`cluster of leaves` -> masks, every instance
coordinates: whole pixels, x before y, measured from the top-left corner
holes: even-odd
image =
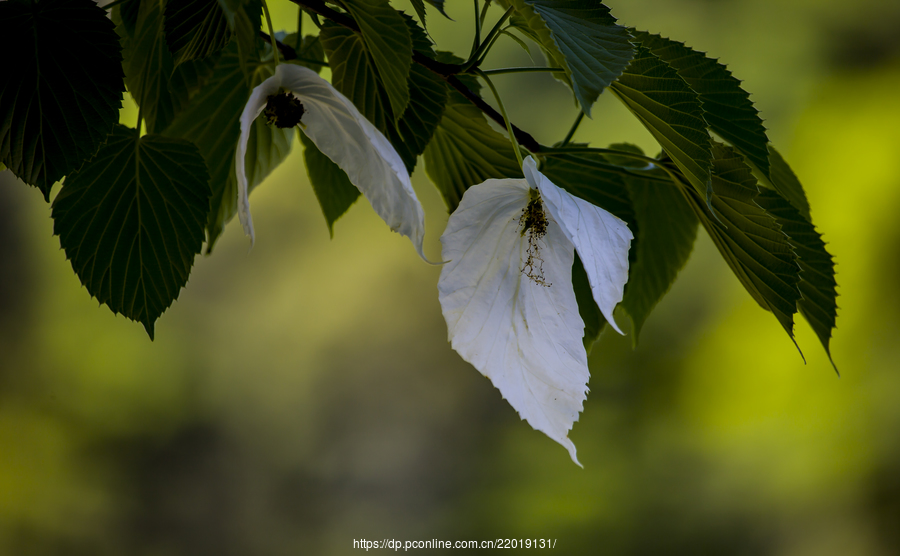
[[[699,224],[707,231],[731,269],[758,304],[772,313],[793,340],[794,315],[800,311],[828,350],[836,315],[834,264],[812,222],[804,190],[788,165],[768,141],[764,125],[739,81],[721,63],[676,41],[620,25],[603,4],[578,0],[496,0],[505,14],[489,32],[481,35],[491,1],[475,2],[477,27],[472,51],[467,59],[436,50],[426,31],[426,4],[444,16],[444,0],[411,0],[417,19],[394,8],[388,0],[291,0],[318,25],[315,33],[271,37],[261,31],[261,0],[118,0],[103,10],[89,0],[11,0],[0,4],[0,49],[12,55],[0,91],[0,161],[19,178],[41,190],[48,201],[54,182],[66,179],[53,204],[54,229],[78,277],[91,294],[114,311],[142,323],[152,338],[154,322],[176,298],[205,239],[208,253],[236,209],[235,155],[241,113],[253,88],[274,73],[276,44],[281,60],[317,70],[329,65],[333,84],[391,142],[411,174],[420,160],[452,213],[469,187],[490,179],[523,176],[511,139],[493,128],[488,119],[509,127],[519,145],[540,161],[543,174],[570,193],[620,217],[634,233],[628,281],[621,306],[631,319],[635,337],[690,255]],[[662,151],[654,158],[625,143],[598,148],[563,141],[548,147],[509,122],[482,98],[480,67],[493,43],[502,37],[535,43],[546,56],[548,71],[569,88],[586,116],[602,91],[617,97],[658,141]],[[329,229],[360,195],[343,171],[301,134],[308,173]],[[267,125],[262,117],[253,124],[245,160],[250,188],[259,184],[290,152],[294,131]],[[591,297],[584,269],[576,256],[572,274],[588,350],[606,323]],[[126,88],[141,108],[136,129],[118,124],[119,107]]]

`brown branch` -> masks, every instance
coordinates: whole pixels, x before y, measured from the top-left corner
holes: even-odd
[[[413,61],[438,75],[486,115],[500,125],[505,127],[505,122],[501,114],[485,101],[476,93],[464,85],[456,76],[463,72],[463,66],[456,64],[447,64],[432,59],[419,52],[413,51]],[[341,26],[358,33],[360,30],[357,22],[347,15],[336,11],[325,4],[323,0],[290,0],[295,4],[308,11],[322,16]],[[534,137],[511,123],[512,130],[519,144],[532,152],[539,152],[542,148]]]

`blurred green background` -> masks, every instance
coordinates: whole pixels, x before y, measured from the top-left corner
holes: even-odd
[[[900,4],[876,0],[692,0],[609,0],[621,23],[661,33],[722,59],[751,92],[773,139],[806,187],[815,221],[837,260],[840,312],[832,350],[843,377],[838,379],[805,321],[796,326],[806,365],[773,317],[751,301],[702,230],[692,258],[632,349],[631,338],[606,332],[591,355],[591,394],[572,433],[584,470],[573,465],[564,449],[523,423],[491,384],[449,348],[435,288],[440,269],[423,264],[406,239],[391,233],[364,201],[356,204],[329,235],[304,171],[300,147],[252,197],[257,240],[254,250],[233,221],[210,257],[198,257],[189,284],[159,323],[152,344],[141,327],[97,305],[80,285],[53,235],[49,209],[38,192],[0,173],[0,555],[265,555],[354,553],[352,539],[432,539],[555,538],[561,554],[673,554],[884,555],[900,553],[900,218],[900,33]],[[546,143],[561,139],[577,112],[570,94],[547,75],[495,77],[515,122]],[[652,140],[616,100],[604,94],[575,138],[600,146],[625,139],[656,153]],[[471,43],[471,3],[448,1],[452,24],[430,10],[429,28],[440,47],[466,54]],[[421,159],[413,180],[427,215],[426,253],[436,259],[447,210],[424,175]],[[531,64],[526,53],[504,39],[485,67]],[[284,0],[272,0],[278,29],[296,30],[297,8]],[[135,122],[131,104],[123,109],[123,122]]]

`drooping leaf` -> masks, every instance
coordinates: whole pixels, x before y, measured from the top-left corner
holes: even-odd
[[[617,23],[607,7],[598,2],[585,2],[581,0],[508,0],[514,6],[517,16],[516,24],[538,43],[547,55],[551,64],[566,69],[566,77],[585,114],[590,115],[590,110],[600,93],[620,76],[634,54],[628,30]]]
[[[793,341],[793,315],[797,310],[797,304],[801,297],[798,287],[800,270],[793,248],[777,220],[757,203],[759,192],[756,179],[739,154],[733,148],[714,142],[713,151],[712,197],[710,202],[720,218],[711,217],[702,196],[692,189],[685,189],[692,208],[724,258],[743,285],[760,306],[772,312]]]
[[[223,51],[212,76],[181,113],[164,132],[165,136],[185,138],[195,143],[208,164],[212,194],[207,224],[207,253],[212,250],[225,225],[236,213],[237,188],[234,173],[234,155],[240,132],[239,119],[254,84],[247,79],[244,69],[254,67],[249,73],[261,80],[271,75],[271,67],[261,67],[259,62],[241,61],[237,41],[232,41]],[[255,122],[248,144],[246,167],[251,190],[260,183],[289,152],[292,139],[292,131],[266,126],[264,121]]]
[[[741,86],[741,82],[733,76],[726,66],[679,42],[644,32],[631,30],[634,37],[644,47],[674,68],[677,72],[699,96],[702,105],[703,115],[711,130],[730,143],[767,176],[769,175],[769,161],[768,140],[765,127],[746,91]]]
[[[228,17],[218,0],[167,0],[165,7],[165,37],[170,52],[174,58],[174,63],[178,65],[186,61],[205,58],[225,47],[230,40],[233,34],[228,21]]]
[[[97,151],[117,122],[124,90],[121,49],[116,33],[104,10],[89,0],[45,0],[39,3],[0,2],[0,52],[4,53],[4,76],[0,83],[0,160],[20,179],[39,188],[47,201],[54,183],[73,170]]]
[[[186,284],[195,255],[200,252],[209,199],[208,175],[204,161],[197,149],[187,141],[154,135],[139,136],[137,131],[118,125],[94,158],[69,176],[53,204],[54,233],[60,237],[60,242],[77,275],[90,294],[113,311],[143,324],[150,337],[154,338],[154,322],[178,296],[181,288]]]
[[[644,47],[638,47],[634,58],[622,75],[610,88],[625,105],[651,133],[699,193],[705,197],[709,185],[711,162],[711,140],[707,130],[699,97],[678,74],[672,67]]]
[[[794,249],[801,269],[799,287],[802,298],[797,301],[797,308],[809,323],[820,340],[833,365],[830,350],[831,333],[834,328],[837,314],[837,293],[833,259],[826,249],[825,244],[811,222],[799,210],[773,190],[765,189],[756,198],[757,204],[776,217]]]
[[[320,151],[312,141],[303,133],[298,133],[304,146],[304,158],[309,179],[318,200],[327,224],[331,237],[333,237],[333,225],[336,220],[345,213],[360,196],[360,192],[350,181],[345,172]]]
[[[377,71],[378,82],[384,87],[394,118],[393,125],[402,116],[409,101],[409,91],[408,82],[410,69],[412,62],[412,43],[409,30],[402,16],[390,5],[389,0],[345,0],[345,5],[359,26],[367,50]]]
[[[522,173],[508,139],[490,127],[481,111],[458,93],[452,90],[437,129],[424,151],[426,172],[441,194],[449,211],[453,213],[467,188],[491,178],[521,177]]]
[[[800,182],[788,164],[776,149],[771,145],[769,146],[770,180],[763,179],[762,184],[772,188],[793,205],[807,221],[811,222],[810,209],[806,195]]]

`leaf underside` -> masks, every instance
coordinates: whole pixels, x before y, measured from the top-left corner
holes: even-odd
[[[802,298],[797,301],[797,307],[818,337],[835,369],[830,350],[831,333],[835,326],[837,311],[836,297],[837,298],[834,262],[819,234],[811,222],[786,200],[773,190],[763,190],[756,199],[757,204],[775,217],[787,236],[797,256],[801,271],[799,275],[800,281],[798,285]]]
[[[643,47],[638,47],[634,59],[619,79],[609,87],[625,105],[649,131],[688,179],[697,192],[706,195],[710,177],[711,157],[711,139],[707,130],[700,101],[697,95],[677,73],[672,67]]]
[[[516,22],[520,28],[524,25],[523,31],[536,41],[555,65],[566,70],[567,80],[584,112],[589,116],[591,107],[601,92],[619,77],[634,55],[634,51],[628,30],[617,24],[607,7],[600,3],[586,3],[580,0],[511,0],[518,15]]]
[[[768,140],[765,127],[746,91],[741,86],[740,81],[733,76],[726,66],[679,42],[644,32],[631,30],[634,37],[644,47],[674,68],[678,74],[699,96],[702,106],[704,118],[711,129],[749,159],[765,176],[769,176],[769,163]]]
[[[53,204],[54,230],[75,272],[90,294],[113,311],[143,324],[149,336],[153,338],[155,321],[174,301],[187,281],[195,254],[200,252],[209,199],[208,175],[204,161],[197,149],[187,141],[154,135],[139,137],[137,131],[118,125],[93,160],[69,176]]]
[[[46,200],[54,183],[79,166],[97,151],[117,122],[124,90],[121,49],[114,27],[103,10],[89,0],[45,0],[32,6],[17,2],[0,2],[0,52],[4,52],[4,77],[0,83],[0,159],[17,177],[41,190]]]
[[[757,203],[759,192],[756,179],[740,155],[733,148],[714,142],[714,153],[711,203],[719,219],[711,217],[703,198],[693,190],[683,189],[687,194],[692,208],[738,279],[761,307],[772,312],[793,341],[793,317],[802,294],[798,288],[800,269],[792,246],[777,220]]]

